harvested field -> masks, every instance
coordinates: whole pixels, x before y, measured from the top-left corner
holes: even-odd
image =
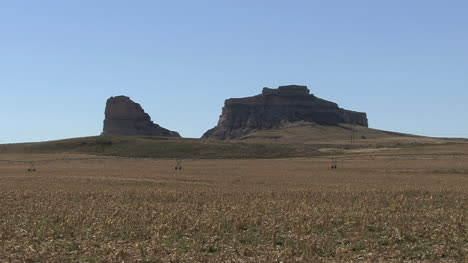
[[[175,160],[167,160],[97,157],[82,155],[0,154],[0,166],[0,262],[403,262],[466,262],[468,251],[468,159],[466,146],[461,145],[445,151],[437,149],[425,155],[416,150],[404,156],[402,151],[393,150],[381,155],[338,155],[338,170],[330,170],[330,158],[315,158],[227,160],[182,160],[182,170],[174,170]],[[36,160],[37,172],[27,172],[30,163],[17,160]]]

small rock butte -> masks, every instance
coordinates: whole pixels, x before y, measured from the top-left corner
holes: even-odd
[[[164,128],[152,122],[150,117],[139,104],[132,101],[129,97],[123,96],[118,96],[114,97],[111,97],[107,100],[105,112],[105,117],[103,131],[103,135],[107,134],[122,135],[150,135],[159,136],[180,137],[179,133]]]

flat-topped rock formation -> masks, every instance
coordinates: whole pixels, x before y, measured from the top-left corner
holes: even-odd
[[[161,136],[180,137],[179,133],[164,128],[152,122],[150,117],[139,104],[132,101],[129,97],[123,96],[117,96],[108,98],[106,105],[104,125],[102,134],[129,135],[148,135]]]
[[[262,94],[251,97],[232,99],[226,100],[217,126],[207,131],[201,138],[230,139],[241,137],[258,130],[272,129],[277,128],[283,124],[289,122],[303,121],[312,122],[323,125],[353,124],[368,127],[368,122],[366,113],[350,111],[341,108],[335,103],[321,99],[311,94],[307,86],[292,85],[288,86],[281,86],[277,89],[264,88]]]

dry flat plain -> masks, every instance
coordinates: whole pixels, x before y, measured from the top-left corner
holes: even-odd
[[[331,162],[329,157],[279,159],[182,160],[182,170],[174,170],[175,160],[123,158],[70,154],[0,154],[0,192],[0,262],[468,262],[468,246],[468,144],[455,144],[405,149],[396,149],[350,153],[338,156],[338,170],[329,169]],[[29,165],[18,160],[36,160],[36,172],[27,172]]]

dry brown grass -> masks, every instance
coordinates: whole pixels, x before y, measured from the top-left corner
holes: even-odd
[[[468,251],[467,219],[468,203],[468,158],[466,149],[460,148],[456,156],[451,149],[441,156],[435,152],[430,155],[398,155],[402,152],[393,151],[394,155],[370,156],[342,156],[347,161],[339,162],[337,171],[328,170],[330,160],[317,158],[265,160],[184,160],[182,171],[174,171],[174,161],[166,160],[123,159],[57,161],[37,164],[38,172],[26,173],[27,164],[0,162],[0,262],[282,262],[466,262]],[[0,155],[0,159],[51,159],[57,155]],[[67,155],[69,159],[83,156]]]

